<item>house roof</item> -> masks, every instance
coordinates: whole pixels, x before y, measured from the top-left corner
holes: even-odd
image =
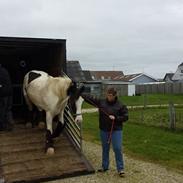
[[[135,73],[137,74],[133,74],[125,75],[120,77],[116,77],[115,80],[122,80],[120,81],[130,82],[143,75],[144,75],[156,81],[158,81],[158,80],[144,73]]]
[[[171,81],[172,79],[172,78],[174,74],[175,73],[166,73],[163,79],[164,81],[166,77],[167,78],[168,77]]]
[[[67,65],[66,63],[67,69],[67,75],[72,79],[77,82],[81,81],[85,81],[86,80],[83,71],[82,73],[82,69],[80,65],[79,61],[67,61]]]
[[[129,81],[130,81],[143,74],[141,73],[137,73],[137,74],[123,75],[125,76],[116,77],[115,80]]]
[[[123,76],[124,75],[122,71],[90,71],[91,74],[94,78],[99,80],[103,78],[101,77],[104,77],[104,79],[113,79],[118,76]]]
[[[91,74],[89,70],[83,70],[83,73],[85,77],[86,81],[92,81],[93,80]]]
[[[183,61],[182,63],[177,67],[183,66]]]

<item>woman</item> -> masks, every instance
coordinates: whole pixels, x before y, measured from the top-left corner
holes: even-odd
[[[109,168],[109,156],[110,144],[112,141],[113,150],[115,154],[116,166],[119,176],[122,177],[124,176],[124,165],[122,147],[122,135],[123,123],[128,120],[128,110],[126,106],[119,102],[118,98],[117,97],[117,91],[113,88],[109,88],[107,91],[106,95],[106,99],[98,99],[88,95],[82,95],[85,101],[98,108],[99,108],[99,124],[100,134],[102,146],[102,168],[97,171],[102,172],[106,172]]]

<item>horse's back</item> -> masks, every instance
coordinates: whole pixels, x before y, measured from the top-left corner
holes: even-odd
[[[48,79],[49,75],[46,72],[34,70],[29,72],[25,75],[24,80],[24,84],[23,84],[25,88],[27,91],[28,94],[30,90],[32,92],[41,91],[39,90],[44,89]]]

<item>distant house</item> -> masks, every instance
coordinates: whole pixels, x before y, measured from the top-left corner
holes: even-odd
[[[181,63],[178,67],[176,71],[172,77],[172,81],[179,82],[183,82],[183,63]]]
[[[88,70],[83,70],[84,75],[86,80],[87,81],[83,82],[85,86],[85,91],[86,93],[90,93],[91,94],[99,97],[101,94],[102,86],[102,82],[97,80],[93,80],[92,77],[91,72]]]
[[[87,93],[91,94],[95,96],[99,96],[97,97],[101,96],[102,90],[102,81],[90,81],[92,80],[83,82],[85,87],[85,88],[84,92]]]
[[[168,82],[173,82],[172,78],[174,74],[175,73],[166,73],[163,79],[163,81]]]
[[[122,76],[113,78],[116,80],[119,80],[132,83],[135,84],[150,83],[154,82],[158,82],[158,80],[144,73],[139,73],[135,74],[126,75]]]
[[[122,76],[124,75],[122,71],[86,71],[84,70],[83,72],[85,76],[86,80],[84,83],[86,87],[86,92],[90,93],[96,96],[100,96],[103,95],[104,85],[105,87],[107,83],[105,82],[111,81],[112,83],[115,82],[116,84],[116,81],[114,81],[114,78],[118,76]]]
[[[67,61],[67,75],[72,79],[77,82],[79,82],[86,81],[85,76],[83,72],[80,64],[79,61]]]
[[[121,71],[90,71],[91,75],[93,80],[112,80],[116,77],[124,76],[123,72]]]
[[[83,73],[85,77],[86,81],[92,81],[93,80],[92,77],[91,72],[88,70],[83,70]]]
[[[124,81],[114,80],[108,81],[106,80],[102,82],[102,93],[103,91],[102,95],[105,96],[105,91],[106,93],[107,88],[112,87],[114,87],[116,89],[119,96],[131,96],[135,95],[136,91],[135,90],[135,84],[128,82]]]

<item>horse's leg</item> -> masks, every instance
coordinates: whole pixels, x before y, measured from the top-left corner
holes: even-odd
[[[38,128],[40,129],[44,129],[45,127],[45,116],[43,114],[44,111],[43,111],[39,109],[37,120],[38,122]]]
[[[33,109],[33,105],[29,98],[27,94],[27,92],[24,86],[23,88],[23,92],[24,98],[29,110],[32,111]]]
[[[36,106],[34,104],[32,112],[32,119],[31,123],[32,121],[32,126],[33,128],[37,126],[37,118],[39,114],[39,112]]]
[[[80,96],[79,96],[78,100],[75,102],[76,106],[76,115],[75,122],[82,122],[83,121],[82,114],[82,110],[81,110],[84,99]]]
[[[58,115],[59,120],[57,124],[56,128],[53,133],[52,136],[52,138],[55,138],[59,136],[63,130],[65,126],[64,115],[64,110],[62,110],[59,115],[59,117]]]
[[[46,148],[46,153],[49,155],[54,154],[54,149],[53,145],[52,132],[53,134],[52,130],[53,132],[52,127],[52,123],[53,117],[50,112],[46,112],[46,122],[47,126],[46,135],[46,145],[45,150]]]
[[[33,118],[33,105],[31,101],[30,102],[29,98],[27,94],[27,92],[24,86],[23,88],[23,93],[25,101],[25,103],[26,103],[28,107],[28,111],[27,112],[25,125],[27,128],[31,128],[33,126],[32,122]]]
[[[34,128],[36,124],[37,110],[36,106],[32,105],[32,109],[31,110],[29,109],[27,113],[26,122],[26,124],[25,124],[27,128]]]
[[[27,110],[26,117],[26,119],[25,124],[26,128],[32,128],[33,112],[34,111]]]

